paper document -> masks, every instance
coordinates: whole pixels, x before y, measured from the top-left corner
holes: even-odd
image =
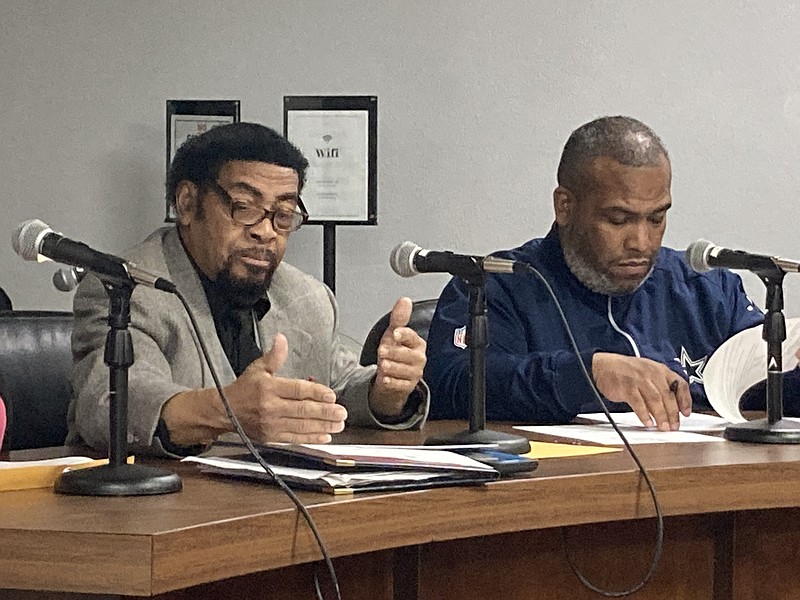
[[[335,471],[320,469],[282,466],[270,464],[270,468],[291,487],[336,494],[363,491],[375,491],[413,489],[470,483],[481,483],[499,478],[499,472],[487,465],[480,463],[473,468],[459,468],[447,470],[421,470],[399,469],[395,470]],[[268,481],[272,480],[261,465],[251,460],[246,460],[218,457],[202,457],[192,456],[183,459],[183,462],[192,462],[200,464],[204,472],[228,476],[253,478]]]
[[[733,424],[746,421],[739,410],[739,401],[746,390],[766,378],[767,343],[762,339],[763,329],[762,324],[740,332],[727,340],[710,357],[703,372],[704,387],[709,400],[716,413]],[[782,368],[784,372],[794,369],[799,364],[795,352],[800,346],[800,318],[786,319],[786,330],[787,338],[783,344]]]
[[[108,463],[108,459],[95,460],[87,457],[70,456],[61,458],[27,461],[0,461],[0,491],[8,491],[37,488],[52,487],[60,475],[67,469],[85,468],[103,465]]]
[[[584,445],[546,442],[530,441],[530,451],[523,456],[533,459],[562,458],[618,452],[622,449],[603,446]]]
[[[584,441],[597,444],[613,446],[623,445],[622,440],[610,424],[579,425],[534,426],[516,426],[515,429],[550,436]],[[631,444],[662,443],[713,442],[724,442],[724,438],[689,432],[675,431],[663,432],[655,429],[627,427],[621,428],[625,436]]]
[[[273,464],[273,460],[284,457],[291,457],[305,461],[302,466],[308,466],[317,463],[345,467],[365,467],[414,468],[430,470],[450,470],[454,469],[475,470],[486,470],[486,465],[456,452],[441,450],[434,446],[421,447],[345,444],[304,444],[270,443],[257,448],[268,463]],[[296,466],[296,464],[277,463],[286,466]]]
[[[0,471],[5,470],[13,470],[34,467],[47,467],[56,466],[64,468],[91,462],[97,462],[99,465],[101,462],[87,457],[71,456],[59,458],[27,461],[0,461]]]
[[[680,416],[680,431],[687,432],[699,432],[722,431],[731,423],[720,417],[698,413],[693,413],[688,417]],[[652,430],[655,428],[646,428],[641,422],[634,412],[615,412],[610,414],[613,419],[620,427],[625,428],[631,427],[641,430]],[[578,418],[587,420],[602,424],[609,424],[607,417],[604,413],[586,413],[577,415]]]

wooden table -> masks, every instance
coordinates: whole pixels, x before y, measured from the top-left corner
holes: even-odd
[[[562,534],[577,565],[594,583],[612,589],[627,589],[647,571],[654,550],[656,529],[651,498],[629,455],[618,453],[542,461],[538,470],[523,478],[477,486],[346,497],[300,492],[322,534],[336,565],[344,600],[422,599],[443,600],[590,599],[600,597],[583,587],[569,568],[562,545]],[[194,466],[171,464],[184,480],[183,492],[156,497],[108,498],[58,496],[48,489],[0,493],[0,599],[156,596],[160,598],[313,599],[313,569],[327,580],[315,539],[291,502],[275,488],[201,475]],[[665,519],[664,552],[653,580],[631,598],[669,600],[730,599],[800,599],[800,447],[727,443],[637,446],[655,484]],[[356,432],[340,435],[339,442],[417,443],[425,436],[418,432]],[[461,429],[461,423],[431,423],[425,433]]]

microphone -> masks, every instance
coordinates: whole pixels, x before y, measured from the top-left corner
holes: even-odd
[[[81,267],[64,267],[55,272],[52,279],[54,286],[60,291],[69,292],[75,289],[85,276],[87,271]]]
[[[454,276],[465,277],[472,277],[485,273],[512,273],[527,272],[530,268],[527,264],[522,262],[488,256],[484,257],[458,254],[448,251],[434,251],[422,248],[413,242],[405,241],[394,248],[391,252],[389,262],[395,273],[403,277],[411,277],[421,273],[449,273]]]
[[[800,261],[796,261],[782,258],[750,253],[738,250],[733,250],[717,246],[708,240],[700,239],[690,244],[686,251],[686,259],[691,268],[699,272],[705,272],[715,268],[723,268],[749,270],[754,272],[773,271],[776,267],[781,269],[785,272],[800,272]]]
[[[95,250],[85,244],[69,239],[53,231],[48,225],[37,219],[20,223],[12,233],[12,245],[15,252],[25,260],[36,261],[41,256],[75,267],[79,267],[92,272],[102,279],[111,282],[141,284],[174,294],[176,287],[172,282],[143,270],[118,257]]]

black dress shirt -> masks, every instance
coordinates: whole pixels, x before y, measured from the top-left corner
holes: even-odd
[[[251,306],[239,306],[232,303],[227,292],[219,289],[215,283],[198,270],[198,274],[206,295],[220,342],[234,372],[237,377],[257,358],[263,354],[258,344],[255,323],[263,318],[269,310],[270,306],[269,300],[263,297],[259,299]]]

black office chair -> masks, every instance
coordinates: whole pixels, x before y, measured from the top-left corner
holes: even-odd
[[[13,450],[63,445],[67,432],[67,414],[71,393],[68,379],[72,363],[71,346],[71,337],[73,326],[73,314],[68,312],[40,311],[12,311],[0,314],[0,395],[6,404],[7,416],[7,427],[2,449]]]
[[[0,287],[0,312],[6,311],[10,311],[13,309],[11,299],[4,290]]]
[[[418,333],[421,337],[427,341],[430,325],[434,314],[438,299],[427,299],[414,302],[408,326]],[[380,340],[389,323],[390,313],[387,313],[377,321],[368,334],[363,346],[360,358],[361,365],[377,364],[377,351]]]

